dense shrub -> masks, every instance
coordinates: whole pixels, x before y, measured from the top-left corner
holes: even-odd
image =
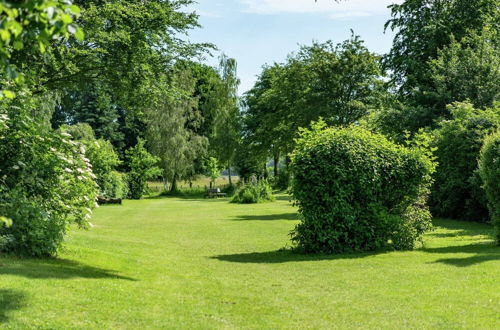
[[[56,132],[36,122],[17,109],[5,122],[6,127],[0,134],[0,202],[0,215],[13,220],[10,227],[0,226],[0,251],[10,252],[31,256],[39,256],[54,255],[60,247],[69,224],[76,223],[82,227],[87,226],[92,210],[95,206],[97,191],[90,165],[79,145],[69,139],[64,133]]]
[[[128,177],[124,174],[116,171],[112,171],[105,176],[103,182],[102,191],[102,195],[107,198],[127,198],[129,190],[128,185]]]
[[[93,172],[96,178],[95,180],[100,189],[100,194],[109,198],[120,198],[120,196],[127,192],[123,184],[123,179],[114,171],[120,163],[118,155],[115,151],[113,145],[109,141],[102,139],[96,139],[93,131],[90,125],[81,123],[76,125],[61,127],[61,130],[71,135],[73,139],[82,145],[85,150],[85,155],[89,160],[91,164]]]
[[[147,184],[147,180],[151,179],[161,174],[161,170],[156,166],[159,162],[159,158],[152,156],[146,149],[144,140],[139,139],[137,145],[126,151],[127,164],[130,170],[127,177],[129,192],[129,197],[133,199],[140,199],[145,193],[146,195],[148,189]]]
[[[432,188],[430,203],[431,209],[434,215],[465,220],[485,222],[489,220],[486,195],[481,187],[481,180],[477,169],[478,160],[484,137],[495,131],[500,125],[500,108],[485,110],[474,109],[469,103],[455,103],[449,107],[453,119],[441,122],[439,128],[434,131],[434,145],[437,149],[436,154],[439,165],[435,174],[435,182]]]
[[[352,127],[340,129],[330,128],[325,130],[324,123],[320,122],[313,125],[313,129],[303,131],[292,156],[292,184],[291,189],[302,217],[302,221],[292,233],[292,238],[298,249],[308,253],[336,253],[373,250],[386,247],[397,249],[412,249],[423,233],[431,227],[431,216],[425,205],[425,200],[431,180],[431,175],[435,167],[424,148],[407,148],[394,144],[381,135],[372,133],[360,127]]]
[[[272,193],[272,189],[267,180],[261,180],[261,181],[244,184],[237,188],[231,201],[231,202],[236,203],[246,204],[259,203],[269,201],[273,201],[274,197]]]
[[[484,183],[483,186],[489,201],[489,207],[492,221],[495,228],[495,237],[499,245],[500,243],[500,131],[499,131],[487,137],[481,152],[479,167],[481,177]]]

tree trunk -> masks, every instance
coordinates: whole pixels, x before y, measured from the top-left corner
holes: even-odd
[[[171,185],[171,190],[169,191],[173,192],[177,191],[177,177],[176,173],[173,177]]]
[[[289,170],[290,161],[291,161],[290,157],[287,153],[287,156],[285,158],[285,163],[287,171]]]
[[[228,163],[228,175],[229,185],[232,186],[232,180],[231,169],[231,165],[229,161]]]
[[[279,154],[276,154],[275,152],[274,157],[274,176],[276,179],[279,175],[279,167],[278,169],[279,163]]]

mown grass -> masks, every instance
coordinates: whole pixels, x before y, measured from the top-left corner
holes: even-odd
[[[500,248],[494,246],[489,236],[491,228],[485,225],[436,219],[437,230],[427,235],[423,248],[412,252],[390,252],[329,256],[298,255],[280,250],[289,243],[288,233],[296,223],[295,210],[283,195],[275,202],[255,205],[232,204],[223,199],[154,198],[140,201],[125,201],[124,206],[108,206],[98,209],[93,220],[95,227],[89,231],[73,231],[65,249],[58,259],[36,260],[0,256],[0,328],[89,329],[183,328],[187,329],[228,328],[437,328],[450,329],[461,328],[500,329]]]

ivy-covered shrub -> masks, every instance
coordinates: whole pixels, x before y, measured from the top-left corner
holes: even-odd
[[[127,164],[130,170],[127,176],[127,178],[129,189],[129,197],[133,199],[139,199],[146,194],[148,189],[147,182],[148,180],[158,176],[161,174],[161,169],[157,165],[159,161],[159,158],[153,156],[145,149],[145,141],[139,138],[137,145],[126,151]]]
[[[60,246],[70,223],[75,223],[82,227],[87,227],[92,210],[96,205],[97,188],[89,161],[84,157],[84,151],[80,145],[70,140],[67,134],[56,132],[25,115],[22,110],[15,110],[5,122],[6,127],[0,134],[0,206],[0,215],[13,221],[9,227],[0,226],[0,251],[30,256],[46,256],[55,254]]]
[[[489,206],[492,222],[495,228],[495,238],[500,246],[500,131],[497,132],[487,137],[481,152],[479,167],[480,174],[484,184],[483,186],[489,201]]]
[[[373,133],[360,127],[337,128],[325,128],[324,122],[314,123],[312,130],[303,130],[292,155],[292,194],[299,208],[302,220],[292,233],[292,239],[299,250],[308,253],[337,253],[374,250],[382,248],[412,249],[423,233],[431,228],[431,216],[425,202],[435,165],[429,157],[429,152],[422,147],[408,148],[394,144],[382,135]]]
[[[433,132],[434,138],[433,144],[437,148],[436,155],[439,164],[435,176],[435,182],[432,188],[430,203],[432,213],[437,216],[473,221],[485,222],[489,220],[487,204],[487,200],[478,171],[478,160],[485,136],[489,135],[500,127],[500,107],[486,110],[475,109],[472,105],[465,103],[456,103],[448,107],[453,117],[451,119],[441,122],[439,128]]]
[[[231,201],[231,202],[236,203],[245,204],[260,203],[268,201],[274,201],[274,197],[272,193],[272,189],[269,183],[265,180],[261,180],[261,181],[244,184],[237,188]]]

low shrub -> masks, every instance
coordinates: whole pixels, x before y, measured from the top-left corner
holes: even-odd
[[[497,132],[487,137],[481,151],[481,154],[479,162],[479,170],[483,183],[483,187],[488,198],[488,203],[492,221],[495,228],[495,238],[500,246],[500,131]]]
[[[232,203],[248,204],[259,203],[269,201],[274,201],[274,197],[272,193],[272,189],[269,183],[265,179],[260,181],[246,184],[244,184],[237,188],[231,201]]]
[[[429,156],[429,152],[420,147],[408,148],[392,143],[382,135],[372,133],[360,127],[353,127],[338,129],[325,127],[324,122],[313,124],[312,130],[304,130],[293,153],[291,166],[292,176],[291,190],[301,215],[302,220],[292,233],[292,240],[299,250],[308,253],[337,253],[374,250],[382,248],[390,248],[401,250],[414,248],[423,233],[431,228],[431,216],[426,206],[426,198],[435,166]]]

